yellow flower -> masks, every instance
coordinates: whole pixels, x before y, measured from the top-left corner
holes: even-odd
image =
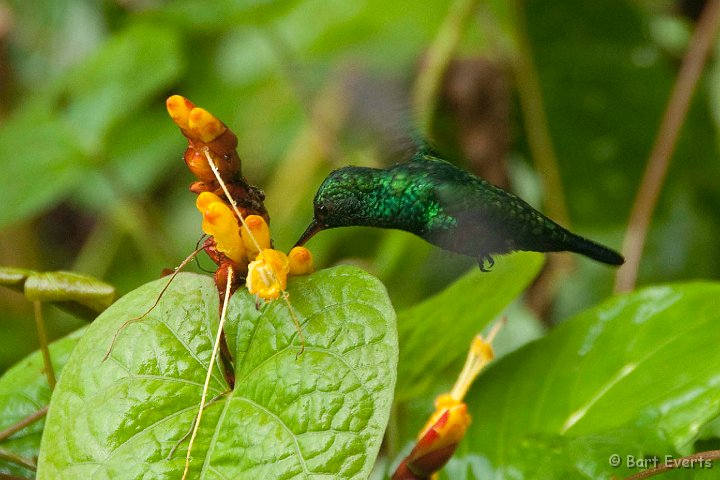
[[[245,259],[245,249],[240,234],[238,220],[229,207],[216,195],[210,192],[203,192],[198,197],[196,201],[196,206],[203,216],[202,228],[205,233],[214,237],[216,244],[216,249],[235,262],[240,262]]]
[[[242,226],[241,235],[247,254],[249,260],[254,260],[260,252],[271,247],[270,234],[269,228],[263,217],[256,215],[250,215],[245,218],[245,225]]]
[[[173,95],[166,100],[166,105],[168,112],[175,123],[183,130],[188,130],[189,127],[188,122],[189,113],[195,106],[187,99],[179,95]]]
[[[289,274],[292,276],[306,275],[313,272],[313,258],[311,253],[306,247],[297,246],[292,249],[288,255],[289,263]]]
[[[223,123],[208,111],[199,107],[195,107],[188,114],[188,126],[194,137],[205,143],[210,143],[222,135],[228,129]]]
[[[289,268],[289,264],[287,256],[283,252],[272,249],[264,249],[257,256],[255,260],[249,264],[246,280],[246,285],[250,293],[266,300],[270,300],[277,299],[286,287]]]

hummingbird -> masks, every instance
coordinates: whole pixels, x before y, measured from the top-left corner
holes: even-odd
[[[351,226],[365,226],[402,230],[412,233],[441,248],[476,258],[481,271],[485,272],[494,266],[494,256],[518,250],[544,252],[570,251],[584,255],[597,261],[616,266],[624,263],[624,257],[609,248],[570,232],[539,212],[517,196],[465,171],[442,159],[431,148],[422,148],[409,161],[384,169],[350,166],[333,171],[321,184],[314,198],[314,218],[295,245],[304,245],[314,234],[326,229]]]

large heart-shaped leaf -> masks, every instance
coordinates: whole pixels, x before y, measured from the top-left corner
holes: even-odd
[[[305,341],[304,354],[287,305],[280,300],[255,308],[255,300],[243,290],[236,292],[230,303],[226,334],[235,357],[236,385],[230,392],[217,364],[210,385],[210,398],[216,399],[206,408],[192,456],[190,478],[366,478],[372,468],[388,419],[396,373],[397,351],[395,317],[382,283],[353,267],[339,267],[291,280],[288,286],[293,312],[302,325]],[[101,361],[114,334],[123,322],[143,313],[155,300],[167,280],[160,280],[144,286],[122,298],[95,321],[70,358],[52,400],[38,466],[38,478],[178,478],[183,470],[188,432],[197,411],[218,319],[217,292],[211,278],[190,274],[179,275],[154,310],[122,332],[108,361]]]
[[[473,421],[459,455],[449,467],[448,478],[557,478],[564,476],[587,478],[606,478],[637,473],[639,467],[627,465],[629,459],[690,453],[700,428],[720,413],[720,312],[717,307],[720,285],[707,282],[650,288],[628,295],[615,298],[564,323],[549,335],[502,359],[478,380],[467,401],[472,411]],[[611,465],[612,454],[620,456],[619,469]]]
[[[19,362],[0,377],[0,432],[37,413],[49,404],[51,392],[46,377],[43,373],[43,360],[40,352],[36,351]],[[39,454],[40,441],[45,420],[41,418],[16,432],[0,443],[0,449],[31,461],[35,461]],[[85,330],[83,328],[49,345],[54,370],[59,376],[72,350]],[[0,460],[0,474],[20,476],[24,478],[34,478],[34,471],[15,463]]]

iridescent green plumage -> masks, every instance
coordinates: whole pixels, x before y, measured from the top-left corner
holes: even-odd
[[[427,149],[416,154],[411,161],[385,169],[358,167],[346,167],[332,172],[321,185],[314,199],[315,214],[313,222],[296,244],[302,244],[319,230],[347,226],[367,226],[405,230],[447,250],[476,257],[482,270],[486,261],[492,266],[492,255],[524,250],[545,252],[566,250],[580,253],[602,262],[614,265],[623,264],[623,259],[619,254],[607,248],[570,232],[546,217],[519,198],[438,158]]]

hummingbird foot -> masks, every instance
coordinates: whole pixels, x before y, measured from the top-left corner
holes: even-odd
[[[478,257],[478,261],[479,269],[483,272],[490,272],[495,263],[494,259],[488,254],[482,254]],[[487,267],[489,268],[485,268],[485,262],[487,262]]]

